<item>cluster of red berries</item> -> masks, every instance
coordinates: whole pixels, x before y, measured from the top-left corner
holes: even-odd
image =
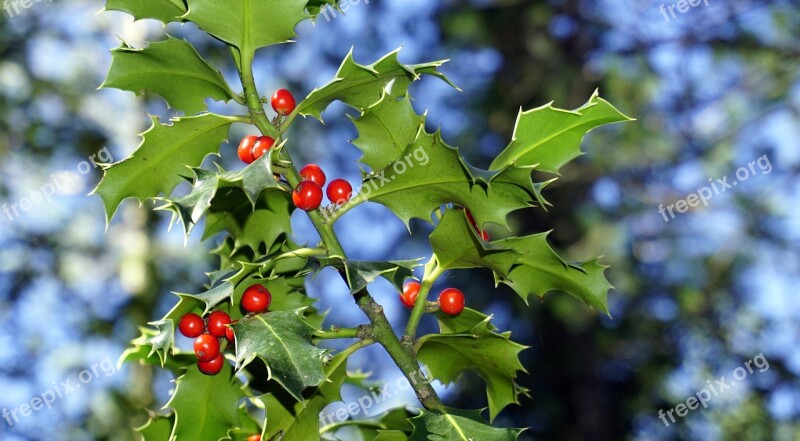
[[[299,208],[305,211],[312,211],[317,209],[321,204],[323,195],[322,190],[326,182],[326,176],[322,169],[316,164],[308,164],[300,170],[300,174],[302,181],[295,189],[292,196],[294,204]],[[335,179],[328,184],[326,192],[328,198],[334,205],[341,205],[347,202],[351,198],[353,190],[351,185],[345,179]]]
[[[457,316],[462,312],[465,306],[465,296],[461,290],[454,288],[447,288],[440,293],[438,302],[441,311],[450,316]],[[401,303],[408,308],[413,308],[419,295],[420,287],[420,283],[415,281],[404,284],[403,291],[400,295]]]
[[[235,334],[230,325],[236,323],[225,311],[212,311],[205,320],[200,316],[194,313],[188,313],[181,317],[178,327],[181,334],[189,338],[195,338],[193,348],[198,361],[198,369],[206,375],[216,375],[221,371],[225,360],[221,350],[220,340],[224,338],[232,345],[235,341]],[[243,309],[249,313],[258,314],[266,312],[269,308],[272,299],[271,294],[267,289],[259,285],[251,285],[244,293],[241,304]]]
[[[257,160],[269,151],[275,143],[275,139],[267,136],[248,136],[241,140],[238,150],[238,155],[241,160],[247,164],[249,164]],[[276,113],[280,116],[284,116],[293,112],[296,107],[296,102],[291,92],[285,89],[280,89],[274,93],[271,99],[271,104]]]
[[[309,164],[300,171],[302,182],[294,189],[292,197],[295,205],[305,211],[314,211],[322,204],[323,190],[326,180],[326,176],[320,167],[314,164]],[[250,164],[260,158],[270,150],[275,145],[275,139],[268,136],[247,136],[241,140],[238,150],[238,156],[245,164]],[[336,205],[342,205],[352,197],[352,186],[344,179],[334,179],[328,186],[326,192],[329,200]],[[281,117],[292,113],[296,107],[296,101],[291,92],[285,89],[280,89],[274,93],[270,101],[275,112]]]

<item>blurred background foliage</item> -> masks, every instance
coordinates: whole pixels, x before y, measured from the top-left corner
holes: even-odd
[[[465,288],[470,306],[493,312],[495,325],[531,348],[522,355],[529,372],[519,382],[532,390],[532,399],[502,413],[496,424],[529,428],[523,440],[800,440],[800,342],[798,282],[800,271],[800,141],[800,5],[795,1],[712,1],[665,19],[657,2],[606,0],[475,0],[471,1],[373,0],[354,2],[345,16],[300,25],[298,42],[261,51],[256,69],[262,93],[284,86],[301,95],[328,81],[350,48],[364,64],[402,45],[401,60],[407,63],[450,58],[445,70],[463,93],[429,79],[411,89],[418,112],[429,109],[429,129],[441,127],[445,138],[477,165],[485,166],[510,138],[517,112],[553,101],[561,108],[576,108],[595,90],[639,122],[592,132],[583,145],[587,153],[545,192],[553,207],[514,214],[515,229],[526,232],[554,230],[550,240],[568,257],[577,260],[602,255],[615,290],[610,295],[612,318],[600,316],[566,295],[554,294],[527,307],[509,289],[494,290],[489,272],[451,273],[442,284]],[[214,261],[195,235],[185,243],[179,228],[167,230],[169,219],[129,201],[106,229],[100,198],[85,196],[100,178],[98,169],[80,175],[80,163],[106,146],[117,161],[132,153],[149,121],[145,112],[167,118],[173,114],[160,101],[111,90],[96,91],[110,62],[109,50],[123,40],[136,47],[164,37],[163,26],[114,12],[99,14],[101,0],[39,2],[0,23],[0,204],[13,205],[67,171],[74,176],[50,199],[0,219],[0,408],[13,408],[107,357],[115,361],[143,323],[159,318],[177,299],[168,292],[200,292]],[[101,377],[10,427],[0,419],[0,440],[137,440],[128,429],[146,421],[144,408],[159,409],[169,396],[171,376],[148,367],[126,366],[113,375]],[[338,227],[348,251],[357,258],[406,258],[426,256],[428,224],[414,223],[412,241],[401,223],[380,206],[362,206],[345,216]],[[321,164],[328,174],[358,180],[357,151],[347,143],[356,136],[340,105],[327,112],[327,125],[302,120],[291,135],[296,158]],[[667,427],[658,419],[658,409],[668,410],[762,352],[770,369],[751,375],[701,409]],[[657,210],[765,155],[772,166],[695,209],[666,223]],[[308,288],[334,322],[353,325],[363,321],[336,275],[323,273]],[[236,85],[225,48],[188,25],[171,24],[166,32],[191,40]],[[442,391],[450,405],[467,408],[485,407],[481,379],[467,376],[461,384]],[[379,351],[370,349],[351,359],[350,368],[372,371],[377,381],[393,381],[399,374]],[[407,316],[389,286],[378,283],[374,291],[397,327]],[[300,215],[294,221],[299,241],[316,241],[308,224]],[[223,146],[221,164],[237,168],[233,146]],[[414,401],[408,394],[385,403],[384,408]],[[237,126],[231,135],[232,145],[248,131]],[[231,111],[217,102],[212,109]]]

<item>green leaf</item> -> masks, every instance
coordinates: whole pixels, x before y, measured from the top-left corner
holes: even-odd
[[[157,210],[169,210],[173,212],[173,219],[182,222],[187,236],[204,215],[208,213],[204,236],[204,240],[224,230],[228,230],[235,239],[234,251],[244,246],[248,246],[255,252],[260,252],[262,244],[268,250],[283,235],[288,235],[291,230],[291,213],[294,209],[290,202],[290,194],[274,178],[271,163],[267,157],[263,157],[243,170],[228,172],[212,172],[200,169],[194,169],[195,178],[192,191],[185,196],[174,198],[161,198],[165,203]]]
[[[359,111],[363,111],[380,101],[386,93],[391,96],[398,97],[405,95],[410,84],[419,79],[423,75],[432,75],[440,78],[449,83],[445,76],[436,70],[446,61],[439,61],[414,65],[403,65],[398,61],[398,49],[370,65],[361,65],[353,61],[352,49],[342,63],[334,79],[326,85],[312,91],[298,106],[296,112],[304,116],[312,116],[322,121],[322,112],[333,102],[339,100]]]
[[[244,394],[238,381],[233,374],[232,366],[226,362],[220,374],[211,376],[201,373],[195,364],[188,366],[185,374],[176,380],[175,393],[165,407],[173,409],[175,413],[175,423],[170,439],[181,440],[219,440],[227,437],[229,430],[239,426],[238,405],[239,400]]]
[[[406,441],[413,430],[413,425],[407,420],[417,415],[404,408],[396,408],[370,419],[348,421],[346,425],[358,427],[362,439],[366,441]]]
[[[253,50],[274,44],[287,42],[295,36],[294,28],[301,21],[309,17],[305,12],[306,0],[188,0],[188,13],[183,17],[195,23],[211,35],[242,50]]]
[[[445,204],[451,203],[468,207],[480,224],[491,222],[508,228],[507,219],[508,214],[519,209],[533,206],[533,201],[540,199],[540,186],[533,185],[530,169],[522,169],[511,166],[499,171],[489,172],[480,170],[468,165],[456,150],[443,142],[439,133],[431,134],[421,131],[417,140],[407,148],[403,159],[369,176],[364,182],[358,194],[340,209],[345,211],[365,201],[375,202],[386,206],[407,225],[413,217],[431,222],[431,212]]]
[[[430,371],[433,377],[446,385],[456,382],[465,371],[473,371],[485,381],[491,420],[493,420],[502,409],[511,404],[519,404],[519,396],[528,392],[516,384],[515,380],[519,372],[526,372],[519,360],[519,353],[528,348],[510,340],[510,332],[498,333],[490,321],[490,317],[468,308],[455,319],[441,313],[436,314],[440,324],[441,334],[430,334],[419,339],[417,345],[418,358]]]
[[[587,304],[607,314],[607,293],[611,287],[604,275],[605,266],[601,265],[594,260],[583,263],[566,262],[547,244],[547,233],[495,241],[489,243],[481,241],[460,210],[447,210],[429,238],[438,263],[443,269],[459,269],[483,267],[491,269],[495,274],[496,281],[510,285],[527,303],[530,295],[542,297],[550,291],[561,291],[573,295]]]
[[[503,429],[490,427],[482,417],[480,411],[468,411],[448,409],[446,414],[432,413],[423,410],[420,415],[410,420],[414,427],[414,431],[408,441],[516,441],[522,430],[518,429]]]
[[[511,267],[516,261],[520,254],[503,247],[483,241],[472,226],[468,222],[464,210],[446,210],[437,226],[431,234],[429,238],[439,268],[443,270],[486,267],[500,274],[507,274]]]
[[[372,262],[374,261],[347,261],[343,264],[341,258],[336,257],[334,258],[318,258],[323,267],[328,266],[333,266],[340,267],[344,266],[348,285],[353,294],[360,291],[379,277],[383,277],[400,290],[402,290],[404,281],[413,277],[413,269],[419,267],[421,259],[400,261]]]
[[[298,400],[302,400],[302,391],[308,387],[317,386],[326,380],[323,370],[322,356],[327,352],[312,345],[311,340],[314,329],[303,320],[300,309],[296,311],[277,311],[245,318],[232,325],[236,336],[236,357],[237,365],[240,369],[259,357],[267,364],[270,372],[270,378],[276,381]]]
[[[582,154],[580,147],[581,140],[588,131],[603,125],[633,120],[620,112],[604,99],[600,98],[596,90],[589,101],[581,108],[571,111],[554,108],[551,103],[541,107],[524,112],[520,111],[512,141],[492,162],[490,169],[496,170],[512,164],[522,167],[534,166],[539,170],[555,173],[565,164]]]
[[[260,398],[266,407],[267,415],[265,439],[303,440],[308,441],[320,439],[320,414],[328,404],[341,400],[341,387],[347,376],[346,367],[346,360],[340,356],[334,358],[326,369],[328,381],[313,389],[308,390],[301,401],[283,391],[277,391],[264,395]]]
[[[378,102],[365,110],[359,118],[350,117],[360,136],[352,142],[363,154],[361,161],[374,171],[381,170],[390,165],[403,155],[407,148],[417,137],[418,133],[425,125],[425,116],[416,115],[408,95],[398,98],[385,94],[383,98]]]
[[[253,435],[260,435],[262,432],[262,428],[253,418],[248,411],[246,404],[241,404],[238,412],[240,424],[237,427],[229,431],[228,436],[225,440],[240,441],[249,441],[249,437]]]
[[[107,0],[105,7],[106,11],[114,10],[125,12],[133,16],[135,20],[148,19],[154,19],[159,20],[166,24],[175,21],[179,21],[179,17],[186,13],[186,6],[184,0]]]
[[[144,426],[134,429],[141,435],[141,441],[169,441],[174,421],[173,416],[156,415],[158,416],[152,417]]]
[[[101,197],[104,203],[108,221],[112,217],[120,203],[126,198],[133,197],[142,202],[147,199],[156,197],[161,194],[168,196],[177,185],[185,179],[181,176],[188,171],[186,167],[198,167],[207,155],[217,152],[221,143],[226,139],[231,122],[229,118],[213,114],[203,114],[198,116],[173,119],[174,124],[169,126],[160,124],[157,117],[151,117],[153,125],[143,136],[143,142],[130,158],[114,164],[105,170],[103,179],[93,192]]]
[[[187,114],[195,114],[207,109],[205,98],[211,98],[217,101],[230,101],[235,96],[220,73],[200,57],[192,45],[184,40],[170,37],[164,41],[151,43],[148,47],[141,49],[132,48],[125,44],[121,47],[112,51],[112,63],[107,77],[101,88],[114,88],[140,94],[145,90],[149,90],[163,97],[171,107],[183,111]]]
[[[584,263],[574,262],[564,262],[547,243],[548,232],[535,235],[502,240],[492,243],[502,247],[507,247],[522,254],[506,277],[499,277],[500,281],[510,286],[527,302],[530,295],[544,296],[551,291],[560,291],[568,293],[608,315],[607,294],[612,287],[605,277],[604,272],[607,266],[599,264],[596,259]]]

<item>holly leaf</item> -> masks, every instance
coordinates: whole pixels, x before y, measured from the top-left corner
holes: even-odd
[[[530,236],[500,240],[492,243],[502,247],[507,247],[521,254],[515,265],[506,276],[500,276],[498,280],[510,286],[527,302],[530,295],[535,295],[541,298],[551,291],[560,291],[568,293],[608,315],[607,294],[612,287],[603,273],[608,266],[599,264],[596,259],[584,263],[564,261],[550,246],[547,241],[548,232]]]
[[[455,319],[440,312],[436,316],[440,323],[441,334],[432,334],[422,337],[417,344],[418,358],[430,371],[433,377],[446,385],[456,382],[465,371],[473,371],[485,381],[490,413],[490,421],[494,419],[500,411],[511,404],[519,404],[519,396],[528,394],[527,390],[517,385],[515,381],[519,372],[526,372],[519,359],[519,353],[528,348],[510,340],[511,332],[497,333],[495,327],[490,323],[491,317],[468,308]]]
[[[461,210],[447,210],[431,235],[430,240],[434,254],[440,266],[446,269],[462,269],[484,267],[492,270],[497,281],[507,284],[527,302],[531,294],[543,297],[550,291],[561,291],[573,295],[588,305],[607,314],[607,293],[611,287],[604,275],[605,267],[594,260],[583,263],[565,261],[547,244],[547,233],[488,242],[483,241],[469,224]]]
[[[384,262],[372,261],[353,261],[349,260],[345,261],[338,257],[332,258],[317,258],[321,263],[321,267],[335,266],[336,267],[344,267],[346,275],[346,279],[352,294],[357,293],[374,281],[379,277],[383,277],[400,290],[402,290],[404,281],[409,278],[413,278],[413,269],[419,267],[421,259],[398,261],[388,261]]]
[[[98,194],[104,202],[107,220],[110,220],[120,203],[126,198],[133,197],[142,202],[147,199],[156,197],[160,194],[169,195],[178,184],[183,181],[187,166],[198,167],[207,155],[217,152],[221,143],[226,139],[232,120],[226,117],[213,114],[203,114],[191,117],[175,118],[172,125],[161,125],[157,117],[152,117],[152,127],[143,134],[143,142],[130,158],[114,164],[105,169],[103,179],[91,194]]]
[[[561,167],[582,154],[580,147],[581,140],[588,131],[603,125],[620,122],[633,121],[601,97],[596,90],[587,103],[578,109],[571,111],[554,108],[551,103],[519,114],[512,141],[492,162],[490,169],[497,170],[512,164],[522,167],[535,166],[537,170],[545,171],[557,174]]]
[[[425,123],[425,117],[419,115],[414,111],[410,98],[407,94],[399,98],[384,93],[383,98],[375,104],[364,110],[359,118],[350,117],[359,134],[358,138],[352,142],[363,154],[360,161],[370,167],[371,170],[376,171],[386,168],[403,155],[407,148],[417,137],[418,133]]]
[[[431,234],[429,238],[438,266],[444,270],[486,267],[500,274],[507,274],[511,267],[520,255],[516,252],[507,247],[503,247],[490,242],[483,241],[474,228],[469,224],[464,210],[446,210],[437,226]]]
[[[292,208],[289,203],[289,193],[281,187],[274,177],[271,164],[267,157],[263,157],[243,170],[227,172],[213,172],[194,168],[195,179],[191,192],[184,196],[173,198],[159,198],[165,203],[157,210],[168,210],[173,212],[173,221],[181,221],[187,236],[207,212],[211,211],[208,217],[204,234],[204,239],[227,229],[235,238],[235,250],[248,245],[257,253],[263,243],[268,250],[281,236],[290,232],[290,219]]]
[[[341,400],[340,390],[347,376],[346,365],[346,358],[338,356],[333,358],[326,370],[328,380],[318,387],[308,390],[304,395],[302,401],[282,390],[263,395],[259,398],[265,405],[267,416],[265,435],[264,439],[305,440],[320,440],[320,415],[325,407],[329,404]]]
[[[141,441],[168,441],[172,432],[172,428],[174,423],[174,417],[171,415],[167,416],[163,415],[157,415],[150,418],[146,424],[134,430],[141,435]]]
[[[186,6],[184,0],[107,0],[104,11],[115,10],[125,12],[133,16],[135,20],[148,19],[154,19],[159,20],[166,24],[175,21],[180,21],[178,18],[186,13]]]
[[[312,91],[297,107],[296,112],[304,116],[312,116],[322,121],[322,113],[329,105],[338,100],[361,112],[379,102],[385,94],[396,97],[406,95],[410,84],[425,75],[431,75],[439,78],[451,84],[447,78],[437,70],[446,61],[437,61],[423,64],[411,65],[404,65],[399,62],[398,57],[399,49],[388,54],[371,65],[362,65],[355,62],[353,58],[351,49],[341,65],[334,79],[326,85]]]
[[[412,413],[406,408],[396,408],[370,419],[356,420],[349,421],[340,425],[345,426],[353,426],[358,427],[362,439],[366,441],[393,441],[398,440],[406,441],[413,430],[413,425],[407,420],[417,415]]]
[[[326,380],[323,370],[322,356],[327,352],[312,345],[311,340],[314,329],[303,320],[301,309],[296,311],[276,311],[261,315],[246,317],[232,325],[236,336],[236,358],[238,369],[242,368],[258,357],[264,361],[270,371],[270,377],[282,386],[297,400],[302,400],[302,391],[308,387],[317,386]]]
[[[261,194],[256,203],[254,208],[242,190],[238,188],[227,188],[219,191],[206,213],[205,229],[203,235],[204,240],[213,236],[223,231],[227,231],[233,239],[233,252],[245,246],[258,253],[269,249],[282,238],[291,234],[291,214],[294,209],[290,194],[284,191],[268,191]]]
[[[205,98],[211,98],[216,101],[227,101],[234,99],[235,95],[219,72],[204,60],[197,52],[192,45],[184,40],[167,36],[168,40],[152,43],[144,49],[133,48],[125,44],[112,51],[112,62],[108,75],[100,88],[113,88],[129,91],[141,96],[143,90],[149,90],[163,97],[171,107],[183,111],[187,114],[195,114],[207,109]]]
[[[518,429],[505,429],[490,427],[483,418],[480,411],[468,411],[452,409],[447,409],[447,413],[430,413],[422,410],[420,415],[410,420],[415,429],[408,441],[428,441],[432,440],[443,441],[516,441],[522,430]]]
[[[262,428],[253,418],[248,411],[246,405],[242,404],[239,408],[238,414],[240,423],[237,427],[229,431],[228,436],[225,440],[240,441],[248,441],[251,436],[262,433]]]
[[[355,206],[366,201],[379,203],[387,207],[407,225],[413,217],[431,222],[431,213],[442,205],[451,203],[467,207],[480,224],[491,222],[508,228],[507,219],[508,214],[518,209],[534,206],[533,201],[540,200],[541,186],[533,185],[530,169],[522,169],[512,166],[499,171],[490,172],[480,170],[467,164],[456,149],[445,144],[439,133],[429,134],[421,130],[418,139],[407,148],[402,159],[367,177],[358,193],[338,211],[339,216]]]
[[[226,438],[229,430],[239,426],[238,405],[239,400],[243,395],[239,381],[235,378],[231,365],[225,361],[222,371],[217,375],[210,376],[201,373],[196,365],[189,365],[186,369],[186,373],[176,380],[175,393],[164,407],[174,409],[175,415],[175,422],[170,439],[183,440],[218,440]]]
[[[296,35],[294,29],[297,24],[308,17],[305,11],[307,0],[188,0],[188,11],[183,18],[192,21],[205,31],[222,41],[238,48],[243,52],[289,41]]]

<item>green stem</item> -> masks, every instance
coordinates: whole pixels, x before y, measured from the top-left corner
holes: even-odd
[[[335,355],[344,359],[346,359],[354,353],[361,349],[369,346],[377,342],[371,339],[363,339],[349,346],[337,354]]]
[[[320,339],[341,339],[358,338],[361,331],[359,328],[338,328],[328,331],[315,331],[313,334],[314,337]]]
[[[413,350],[417,329],[423,315],[426,311],[427,303],[427,299],[431,289],[436,280],[441,276],[444,271],[438,264],[434,256],[426,265],[424,275],[420,285],[419,293],[407,325],[403,340],[403,345],[408,350]]]
[[[258,92],[253,73],[252,65],[255,52],[249,49],[249,44],[245,42],[241,54],[241,63],[240,76],[243,86],[246,104],[249,110],[252,122],[263,134],[276,138],[279,138],[279,131],[271,123],[267,117]]]

